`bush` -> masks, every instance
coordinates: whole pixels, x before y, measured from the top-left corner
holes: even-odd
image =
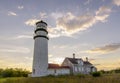
[[[120,73],[120,68],[116,69],[113,71],[116,73]]]
[[[92,75],[94,77],[100,77],[101,75],[101,73],[99,72],[93,72]]]
[[[51,75],[51,74],[47,76],[45,77],[55,77],[55,75]]]
[[[14,68],[8,68],[6,69],[0,69],[0,77],[27,77],[30,72],[29,71],[18,68],[12,69]]]

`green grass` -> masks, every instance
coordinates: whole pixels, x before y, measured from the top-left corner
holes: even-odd
[[[74,76],[66,75],[68,76],[60,76],[56,77],[52,76],[45,77],[35,78],[26,77],[25,79],[25,77],[19,78],[2,78],[0,79],[0,83],[120,83],[120,74],[105,74],[107,75],[103,75],[99,77],[93,77],[89,75],[81,76],[80,75]]]

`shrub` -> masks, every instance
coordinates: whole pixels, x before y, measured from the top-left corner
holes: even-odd
[[[100,77],[101,75],[101,73],[99,72],[93,72],[92,75],[94,77]]]
[[[27,77],[30,72],[29,71],[18,68],[12,69],[14,68],[8,68],[6,69],[0,69],[0,77]]]
[[[51,74],[47,76],[45,77],[55,77],[55,75],[51,75]]]
[[[120,73],[120,67],[119,69],[115,69],[114,72],[116,73]]]

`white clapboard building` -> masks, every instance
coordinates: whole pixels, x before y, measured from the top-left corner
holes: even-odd
[[[89,74],[89,73],[97,71],[97,68],[91,64],[88,60],[88,59],[87,57],[85,62],[84,60],[80,58],[76,58],[75,59],[75,54],[73,54],[74,57],[72,58],[68,58],[68,57],[64,59],[63,64],[62,62],[62,66],[69,66],[70,70],[70,73],[73,74],[79,74],[77,73],[85,74]]]
[[[34,51],[33,62],[32,77],[38,77],[50,75],[60,75],[71,74],[75,74],[79,73],[88,74],[88,73],[96,71],[96,68],[88,61],[83,61],[82,59],[76,58],[75,59],[75,54],[73,58],[65,58],[65,59],[61,65],[60,67],[58,64],[48,64],[48,41],[49,39],[47,35],[48,35],[47,27],[47,23],[46,23],[42,21],[38,21],[36,24],[36,27],[34,33],[35,33],[34,38]]]

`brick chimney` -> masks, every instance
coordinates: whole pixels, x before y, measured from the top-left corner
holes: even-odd
[[[88,57],[86,57],[86,61],[88,61]]]
[[[73,53],[73,57],[75,60],[75,53]]]

